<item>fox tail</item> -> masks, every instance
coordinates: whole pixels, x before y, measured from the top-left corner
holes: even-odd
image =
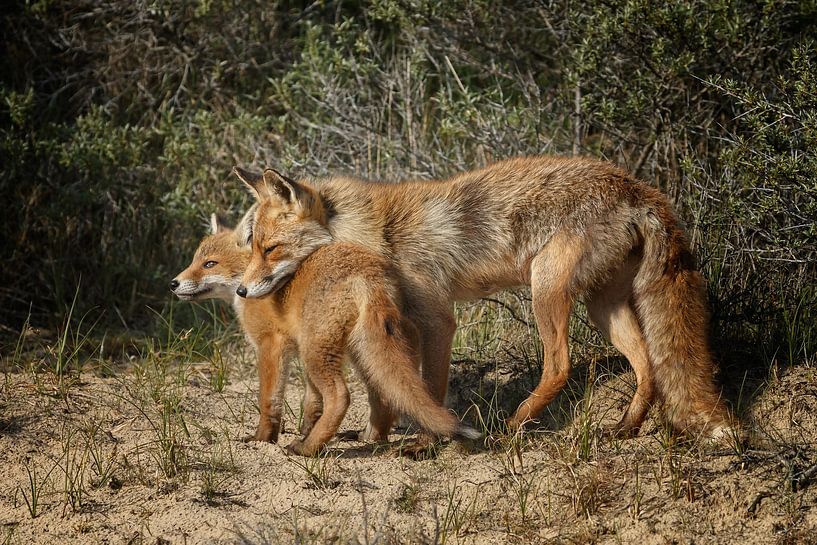
[[[642,263],[634,279],[634,293],[637,313],[643,329],[650,358],[653,364],[657,390],[668,417],[674,428],[680,431],[700,433],[712,439],[727,438],[732,432],[731,419],[714,379],[714,365],[708,341],[709,318],[704,280],[695,267],[686,237],[670,207],[662,195],[658,194],[649,200],[654,204],[646,212],[642,226],[644,241]]]
[[[384,289],[377,288],[369,291],[361,305],[361,314],[352,336],[361,370],[376,389],[380,391],[383,399],[397,411],[410,417],[424,430],[434,435],[457,438],[474,439],[481,437],[480,432],[458,421],[454,414],[433,399],[419,373],[409,336],[416,337],[416,331],[411,323],[405,320],[393,300]]]

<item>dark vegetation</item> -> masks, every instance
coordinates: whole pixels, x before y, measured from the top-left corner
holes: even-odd
[[[0,67],[0,188],[3,200],[0,334],[13,345],[25,323],[51,330],[57,337],[83,317],[100,331],[124,330],[154,333],[171,311],[167,283],[186,263],[214,209],[236,218],[250,201],[229,168],[275,166],[297,176],[342,172],[380,179],[443,176],[512,155],[533,153],[586,154],[619,163],[670,194],[687,223],[700,266],[708,279],[715,341],[728,373],[738,377],[751,367],[799,363],[813,357],[817,340],[817,4],[811,1],[734,1],[510,2],[405,0],[286,2],[246,1],[42,0],[11,3],[0,22],[3,52]],[[192,322],[191,304],[174,310],[177,320]]]

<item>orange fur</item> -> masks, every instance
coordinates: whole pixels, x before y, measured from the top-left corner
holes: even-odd
[[[213,233],[202,240],[190,265],[174,279],[173,290],[180,298],[196,300],[219,298],[232,303],[247,338],[255,350],[260,385],[259,392],[259,422],[255,433],[245,440],[276,442],[281,429],[283,395],[288,374],[288,362],[293,356],[294,349],[290,341],[282,332],[270,315],[271,302],[264,300],[245,301],[234,294],[250,258],[250,249],[245,243],[247,215],[235,230],[227,229],[213,216]]]
[[[341,243],[327,245],[314,252],[301,263],[298,271],[267,297],[233,300],[244,329],[257,350],[260,385],[259,398],[260,420],[253,440],[276,441],[281,426],[281,406],[287,371],[287,355],[297,353],[303,361],[307,379],[302,433],[307,437],[290,445],[290,451],[306,455],[314,455],[333,437],[348,407],[348,393],[341,367],[346,356],[360,370],[368,386],[373,403],[372,418],[366,434],[367,439],[385,439],[392,424],[391,410],[409,415],[424,429],[435,435],[475,437],[475,431],[460,425],[455,416],[433,400],[417,371],[418,362],[411,348],[418,342],[414,326],[401,315],[397,289],[391,281],[387,262],[363,248]],[[234,290],[250,263],[250,248],[242,245],[236,233],[223,229],[202,240],[193,263],[176,280],[202,279],[209,274],[231,279],[228,283]],[[216,263],[205,270],[202,265],[209,262]],[[390,408],[381,407],[380,400],[385,400]]]
[[[665,195],[615,166],[590,159],[539,156],[509,159],[441,181],[407,181],[390,185],[347,178],[294,181],[270,169],[261,177],[237,170],[237,174],[258,194],[258,209],[252,222],[256,255],[268,251],[281,266],[278,270],[249,269],[244,279],[246,289],[260,294],[288,278],[313,251],[335,240],[361,244],[388,261],[402,293],[404,315],[419,328],[423,376],[439,402],[444,400],[455,324],[451,307],[454,300],[477,298],[507,287],[531,285],[535,318],[545,347],[544,368],[540,383],[507,422],[516,427],[537,416],[564,385],[568,372],[567,319],[577,297],[586,300],[592,320],[633,365],[639,386],[617,429],[622,434],[636,433],[654,400],[662,401],[675,428],[720,437],[730,426],[730,417],[713,381],[714,366],[707,342],[708,317],[701,276],[693,266],[688,244]],[[287,249],[259,245],[259,239],[287,242]]]

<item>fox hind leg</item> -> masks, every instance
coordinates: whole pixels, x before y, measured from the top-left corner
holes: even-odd
[[[631,289],[634,270],[628,262],[616,276],[602,288],[587,298],[586,303],[591,321],[598,327],[603,334],[629,361],[635,372],[637,385],[635,393],[620,422],[611,430],[615,436],[628,437],[636,435],[644,421],[655,396],[653,369],[650,361],[646,342],[632,302]]]
[[[369,386],[368,391],[368,397],[370,408],[370,417],[366,429],[360,434],[359,439],[365,442],[377,442],[387,440],[390,431],[395,420],[393,412],[390,406],[383,401],[380,393]]]
[[[572,282],[578,264],[583,252],[582,241],[563,233],[554,237],[531,262],[531,282],[533,310],[543,347],[543,356],[544,362],[542,375],[538,385],[525,401],[521,403],[514,414],[506,422],[510,428],[518,428],[539,415],[546,405],[550,403],[562,389],[567,381],[570,367],[568,341],[568,330],[569,316],[573,305]]]
[[[348,409],[350,402],[350,395],[342,373],[342,355],[314,353],[302,355],[305,369],[314,385],[320,393],[323,401],[323,408],[322,413],[306,437],[302,440],[296,440],[288,446],[288,450],[296,454],[307,456],[313,456],[319,453],[323,448],[335,435]]]
[[[419,346],[421,359],[421,375],[432,397],[440,404],[444,404],[447,391],[452,346],[457,324],[451,308],[446,305],[441,305],[440,301],[447,298],[427,295],[422,297],[414,296],[412,308],[408,311],[408,317],[412,325],[406,329],[414,346]],[[403,455],[419,459],[426,457],[436,439],[422,429],[411,446],[403,449]]]
[[[300,429],[301,436],[307,437],[320,417],[323,411],[323,400],[320,392],[305,372],[305,391],[303,401],[303,414]]]
[[[410,316],[410,320],[416,327],[416,333],[411,333],[414,338],[420,337],[413,345],[419,344],[421,358],[422,376],[432,396],[440,403],[444,403],[447,391],[452,344],[457,324],[451,308],[447,306],[441,306],[438,298],[427,297],[420,301],[415,300],[415,304]]]
[[[371,386],[367,380],[366,383],[368,400],[370,409],[369,420],[365,429],[361,431],[356,431],[347,433],[343,433],[339,436],[346,439],[358,440],[364,442],[375,442],[386,441],[395,419],[393,409],[388,405],[381,392]],[[359,354],[353,350],[349,355],[353,364],[358,369],[362,369]]]

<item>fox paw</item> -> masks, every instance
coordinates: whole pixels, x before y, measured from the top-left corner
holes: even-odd
[[[616,439],[620,440],[629,439],[636,437],[640,430],[640,426],[629,425],[622,422],[620,422],[613,426],[605,426],[602,431],[602,436],[609,439]]]
[[[311,456],[315,456],[321,449],[319,448],[317,449],[307,446],[305,442],[300,439],[296,439],[291,442],[286,448],[288,454],[310,457]]]
[[[436,457],[437,453],[436,444],[431,438],[425,437],[421,437],[414,441],[404,443],[397,448],[397,455],[417,461],[432,459]]]
[[[370,424],[367,424],[366,428],[358,433],[358,441],[369,443],[374,443],[388,441],[388,437],[391,426],[387,426],[379,428],[375,427]]]
[[[343,441],[365,441],[363,438],[363,431],[357,430],[349,430],[337,433],[336,438]]]
[[[278,439],[282,427],[273,425],[267,426],[262,426],[259,424],[256,431],[253,435],[249,435],[243,438],[243,442],[250,442],[254,441],[276,443]]]
[[[286,448],[287,453],[297,455],[303,455],[303,442],[296,439],[289,444]]]

